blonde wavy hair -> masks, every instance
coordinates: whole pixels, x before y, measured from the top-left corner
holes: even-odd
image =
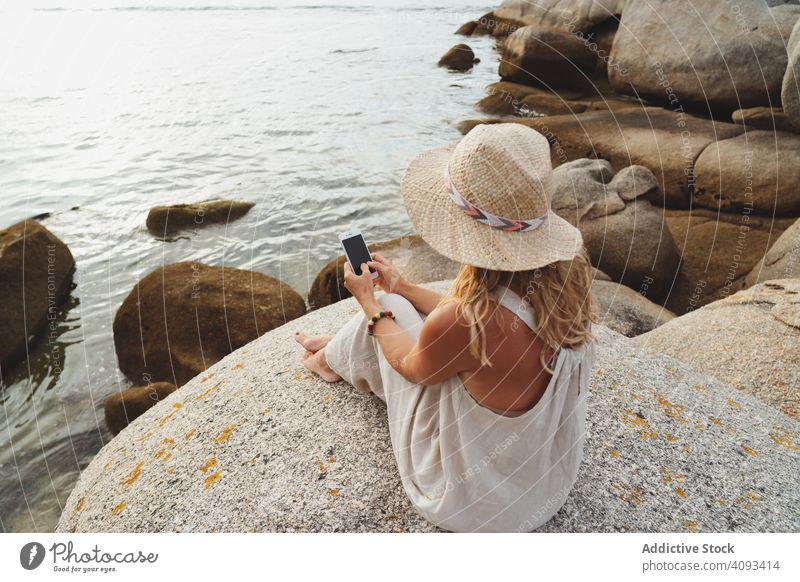
[[[571,260],[556,262],[535,270],[515,272],[499,271],[464,265],[453,282],[450,293],[443,301],[456,301],[458,311],[468,324],[470,335],[470,353],[484,365],[491,365],[486,350],[485,323],[491,314],[492,292],[500,285],[510,286],[515,282],[524,291],[523,300],[527,300],[533,308],[538,328],[538,335],[549,349],[542,349],[540,359],[543,368],[552,374],[549,362],[553,354],[561,347],[576,349],[586,342],[592,340],[591,323],[597,320],[592,308],[591,288],[592,268],[586,252],[583,248],[578,255]]]

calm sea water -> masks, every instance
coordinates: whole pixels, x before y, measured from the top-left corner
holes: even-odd
[[[2,379],[0,430],[0,531],[51,531],[78,475],[110,436],[104,425],[102,403],[106,395],[130,385],[117,369],[111,326],[116,309],[139,278],[161,264],[189,259],[257,270],[282,279],[304,295],[320,267],[339,252],[336,234],[351,224],[360,227],[370,241],[388,239],[412,232],[399,195],[399,181],[408,162],[421,151],[458,138],[454,123],[475,114],[471,106],[497,77],[497,58],[492,38],[469,39],[482,62],[469,74],[453,74],[434,66],[440,55],[461,39],[451,34],[461,24],[490,10],[492,6],[444,0],[295,5],[288,2],[239,3],[234,7],[165,0],[156,6],[136,0],[105,2],[0,2],[0,228],[45,211],[51,215],[42,222],[69,245],[77,261],[76,286],[59,322],[59,342],[66,355],[60,375],[42,347],[13,374]],[[152,239],[143,225],[152,205],[203,200],[215,197],[247,199],[257,203],[248,216],[232,224],[207,228],[170,244]]]

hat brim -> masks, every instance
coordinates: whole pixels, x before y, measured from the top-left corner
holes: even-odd
[[[494,228],[469,217],[450,197],[445,182],[444,171],[456,143],[423,153],[411,162],[401,183],[401,191],[407,212],[420,236],[437,252],[457,262],[493,270],[512,271],[532,270],[559,261],[573,259],[583,246],[582,236],[579,230],[549,209],[546,220],[537,229],[521,232],[509,232]]]

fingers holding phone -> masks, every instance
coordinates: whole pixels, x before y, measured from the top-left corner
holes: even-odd
[[[378,273],[378,278],[374,281],[382,290],[388,293],[396,293],[403,279],[402,275],[398,269],[386,258],[376,253],[371,254],[372,260],[367,265]]]
[[[373,293],[373,276],[367,263],[361,263],[361,272],[359,275],[354,271],[349,262],[344,262],[344,278],[343,285],[359,302],[365,297]]]

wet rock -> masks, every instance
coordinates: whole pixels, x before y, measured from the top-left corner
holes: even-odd
[[[652,298],[662,298],[671,283],[680,259],[679,252],[664,222],[662,209],[655,206],[646,199],[659,189],[658,182],[651,171],[641,166],[628,166],[615,175],[609,162],[605,160],[581,159],[563,164],[554,170],[552,180],[553,195],[552,208],[559,215],[580,229],[587,249],[594,265],[613,278]]]
[[[458,28],[454,34],[458,35],[467,36],[471,36],[475,32],[478,27],[478,21],[470,21],[465,23]]]
[[[646,2],[630,2],[625,6],[610,57],[620,68],[608,67],[612,89],[667,104],[671,107],[697,108],[707,111],[726,111],[780,103],[782,82],[787,66],[786,41],[800,13],[800,6],[779,6],[771,8],[764,2],[741,3],[734,6],[714,0],[655,0]]]
[[[151,208],[147,216],[146,225],[151,234],[158,237],[170,237],[184,230],[200,228],[212,224],[225,224],[246,215],[255,204],[247,201],[225,200],[212,200],[204,202],[188,204],[178,204]]]
[[[800,375],[800,279],[782,279],[769,281],[709,304],[638,338],[636,342],[650,350],[677,358],[696,369],[714,376],[742,391],[755,396],[767,404],[792,417],[797,417],[800,412],[800,395],[797,390],[797,380]]]
[[[694,161],[710,143],[739,135],[743,130],[741,126],[711,121],[690,115],[649,107],[638,107],[629,109],[589,111],[573,115],[473,120],[460,124],[458,129],[465,133],[479,123],[520,123],[535,129],[547,137],[551,144],[551,155],[554,166],[579,158],[598,158],[610,161],[615,172],[632,165],[642,165],[651,170],[659,180],[662,197],[651,201],[671,207],[689,208],[691,200],[691,190],[694,185]]]
[[[705,209],[695,209],[690,211],[676,210],[665,210],[665,220],[682,257],[680,267],[666,303],[667,307],[679,316],[713,301],[726,297],[744,288],[746,276],[767,252],[772,244],[793,221],[789,219],[774,219],[747,214],[719,213]]]
[[[438,67],[445,67],[451,70],[458,71],[465,71],[469,70],[481,60],[476,58],[471,48],[465,44],[457,44],[447,51],[441,58],[438,63]]]
[[[697,159],[695,165],[696,184],[693,201],[699,206],[726,211],[739,211],[749,208],[755,213],[770,216],[800,216],[800,189],[796,188],[800,180],[800,135],[793,133],[755,130],[729,139],[720,140],[707,146]]]
[[[746,278],[746,286],[751,286],[772,279],[800,278],[800,220],[795,222],[780,235],[763,258],[753,268]]]
[[[300,316],[306,311],[302,297],[284,283],[261,273],[227,267],[217,267],[194,262],[181,262],[160,267],[139,281],[117,311],[113,324],[114,340],[120,370],[135,384],[165,381],[180,386],[234,350],[274,328]]]
[[[425,283],[454,277],[460,269],[460,265],[436,252],[416,234],[371,245],[370,250],[386,257],[411,281],[417,283]],[[343,267],[346,259],[343,255],[326,264],[318,273],[312,284],[308,294],[308,303],[312,309],[326,306],[351,296],[343,285]]]
[[[544,30],[536,26],[525,26],[512,33],[504,43],[499,70],[500,77],[504,80],[537,86],[576,89],[591,89],[594,84],[590,78],[597,65],[597,55],[587,47],[583,41],[574,35],[553,30]]]
[[[410,505],[401,484],[390,442],[385,408],[377,398],[361,394],[345,383],[327,384],[307,373],[300,363],[300,349],[288,334],[295,327],[312,334],[333,333],[359,310],[352,299],[315,311],[233,353],[141,416],[102,449],[82,474],[65,505],[57,532],[256,531],[436,531]],[[800,518],[796,477],[799,424],[757,399],[669,357],[648,352],[629,339],[597,325],[598,359],[591,379],[584,461],[566,504],[541,531],[653,531],[792,531]],[[168,446],[169,459],[158,453]]]
[[[4,374],[16,363],[25,358],[29,348],[45,330],[49,321],[54,322],[60,306],[70,291],[75,264],[74,259],[68,247],[44,226],[34,220],[26,220],[0,231],[0,329],[0,368]]]
[[[177,389],[176,385],[166,382],[157,382],[146,386],[137,386],[109,395],[104,402],[104,410],[106,425],[115,436],[133,421]]]

